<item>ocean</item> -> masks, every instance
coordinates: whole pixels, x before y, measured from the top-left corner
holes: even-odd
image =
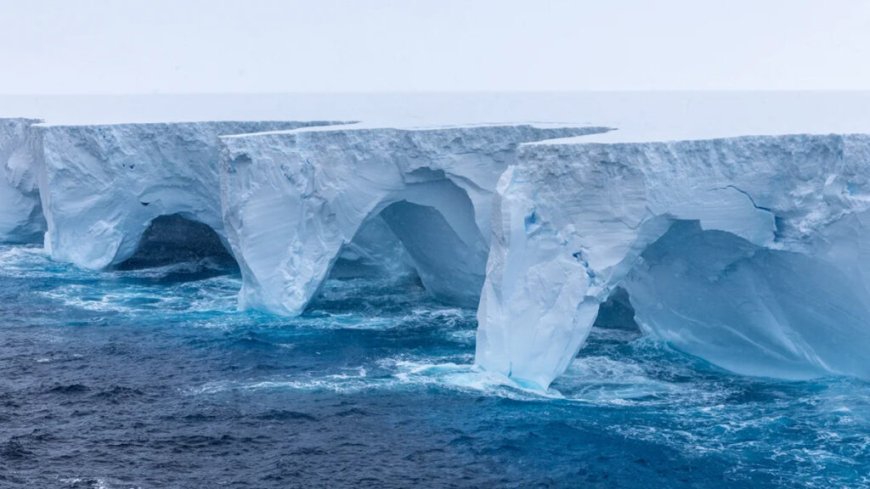
[[[233,261],[209,256],[152,268],[91,272],[51,261],[41,247],[0,246],[0,488],[112,488],[561,487],[678,488],[763,487],[870,488],[870,383],[842,377],[793,382],[737,376],[642,336],[619,310],[600,321],[569,369],[547,392],[527,391],[473,365],[476,322],[474,310],[446,306],[430,299],[417,281],[379,278],[330,279],[304,315],[293,319],[237,310],[236,295],[242,281]]]

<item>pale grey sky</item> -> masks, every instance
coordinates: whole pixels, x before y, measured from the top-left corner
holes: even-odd
[[[698,89],[870,89],[870,0],[528,0],[0,0],[0,94],[257,92],[599,90]]]

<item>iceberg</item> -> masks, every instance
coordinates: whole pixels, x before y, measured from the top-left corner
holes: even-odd
[[[355,248],[372,250],[379,241],[388,249],[398,239],[428,293],[446,302],[476,306],[484,278],[489,244],[491,202],[500,173],[515,162],[519,143],[602,132],[604,127],[550,127],[530,125],[493,125],[430,128],[362,127],[332,127],[222,137],[221,192],[226,236],[243,273],[240,307],[263,309],[282,315],[300,315],[325,280],[339,258]],[[363,232],[374,220],[382,220],[393,234]],[[392,261],[401,261],[393,251],[386,250]]]
[[[70,262],[87,269],[101,269],[122,263],[133,255],[151,222],[161,216],[177,216],[209,226],[223,239],[223,222],[221,217],[218,167],[219,135],[295,128],[328,123],[324,122],[271,121],[251,122],[215,121],[211,122],[115,124],[99,125],[59,125],[43,124],[34,126],[36,155],[34,162],[47,229],[44,238],[45,248],[55,260]]]
[[[625,290],[641,331],[721,367],[741,374],[799,379],[835,374],[870,378],[870,196],[870,135],[819,135],[752,136],[705,140],[605,144],[564,141],[527,144],[518,149],[518,162],[501,176],[493,203],[492,241],[478,313],[476,363],[525,384],[544,389],[568,367],[588,336],[602,303],[618,290]]]
[[[173,240],[202,241],[207,252],[227,248],[243,273],[239,305],[289,316],[301,314],[328,276],[351,277],[374,273],[389,277],[416,275],[429,294],[443,302],[478,308],[477,364],[531,386],[546,389],[578,354],[604,303],[617,306],[619,322],[628,310],[641,331],[728,370],[743,374],[799,379],[831,374],[870,377],[870,366],[862,354],[870,345],[866,318],[870,317],[870,218],[867,167],[870,162],[870,136],[859,134],[744,136],[696,139],[697,133],[677,133],[688,139],[668,142],[631,140],[636,134],[587,125],[494,124],[418,127],[315,121],[235,121],[48,125],[32,119],[0,119],[0,241],[31,241],[41,235],[51,258],[91,269],[162,263]],[[178,253],[196,257],[199,251],[188,242]],[[151,243],[160,250],[133,256]]]
[[[41,211],[35,175],[32,170],[33,152],[31,126],[42,121],[34,119],[18,118],[0,119],[0,242],[12,242],[17,243],[38,241],[44,231],[45,226]]]

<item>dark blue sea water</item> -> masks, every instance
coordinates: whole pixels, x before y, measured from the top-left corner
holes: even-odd
[[[753,487],[870,488],[870,384],[840,377],[809,382],[783,382],[734,376],[625,329],[597,328],[569,371],[547,394],[526,391],[472,367],[475,323],[473,311],[448,307],[428,300],[417,284],[362,280],[330,281],[313,307],[300,319],[283,319],[234,309],[240,277],[225,264],[202,261],[143,270],[94,273],[51,262],[38,247],[1,247],[0,252],[0,487],[72,488],[497,487]]]

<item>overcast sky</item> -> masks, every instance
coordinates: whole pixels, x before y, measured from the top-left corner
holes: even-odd
[[[414,91],[531,91],[689,89],[870,89],[870,0],[528,0],[90,0],[0,0],[0,93],[138,93]]]

